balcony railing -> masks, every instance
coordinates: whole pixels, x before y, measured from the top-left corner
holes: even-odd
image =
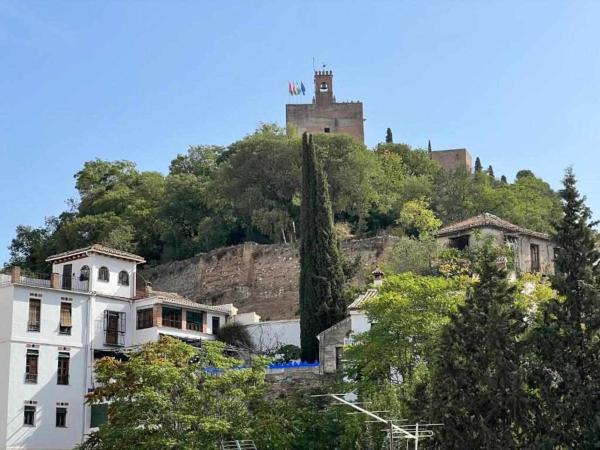
[[[10,270],[0,274],[0,287],[13,283],[16,283],[34,287],[41,287],[83,292],[89,292],[89,281],[79,279],[76,275],[68,276],[62,276],[56,273],[50,274],[25,271],[17,267],[12,267]]]
[[[186,328],[187,330],[196,331],[202,332],[203,328],[202,324],[201,323],[187,322],[186,323]]]

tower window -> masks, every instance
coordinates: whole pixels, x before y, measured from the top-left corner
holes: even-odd
[[[109,280],[109,271],[107,267],[103,266],[101,267],[100,268],[98,274],[98,280],[108,282]]]
[[[325,127],[324,130],[325,133],[330,133],[330,129],[329,127]]]
[[[129,276],[127,272],[125,271],[121,271],[119,274],[118,279],[118,283],[121,285],[125,286],[129,286]]]
[[[80,274],[80,281],[88,281],[90,272],[89,266],[85,265],[81,267]]]
[[[328,86],[327,82],[322,82],[320,85],[320,92],[327,92],[328,90]]]

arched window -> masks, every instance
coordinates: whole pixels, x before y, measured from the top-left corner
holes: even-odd
[[[109,280],[109,271],[107,267],[103,266],[101,267],[100,268],[98,274],[98,280],[108,282]]]
[[[119,274],[118,279],[118,283],[121,285],[125,286],[129,286],[129,276],[127,272],[125,271],[121,271]]]
[[[88,281],[89,279],[90,271],[89,266],[85,265],[81,267],[80,276],[80,281]]]
[[[322,82],[320,85],[320,91],[323,92],[327,92],[328,90],[328,86],[327,82]]]

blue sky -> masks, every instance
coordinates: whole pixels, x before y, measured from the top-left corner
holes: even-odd
[[[312,60],[333,70],[336,99],[364,101],[366,142],[370,147],[383,140],[387,126],[393,129],[395,141],[423,147],[430,138],[434,149],[465,147],[500,174],[513,178],[518,169],[529,168],[558,188],[565,167],[572,164],[593,211],[600,212],[600,152],[600,2],[536,1],[411,1],[227,2],[61,1],[45,2],[0,0],[0,194],[3,206],[0,215],[0,262],[7,259],[7,247],[17,224],[42,225],[44,217],[54,215],[66,208],[65,199],[75,196],[73,175],[87,159],[131,159],[142,169],[166,172],[171,159],[192,144],[228,144],[253,131],[260,121],[284,123],[288,80],[302,81],[312,92]]]

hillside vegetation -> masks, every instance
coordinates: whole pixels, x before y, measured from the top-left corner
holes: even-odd
[[[56,217],[47,218],[42,228],[19,225],[10,246],[11,264],[17,264],[34,271],[48,270],[45,259],[48,255],[98,242],[142,255],[150,262],[162,262],[187,258],[199,252],[250,240],[262,243],[294,242],[301,236],[298,228],[301,181],[300,136],[287,136],[284,130],[272,124],[264,124],[254,133],[226,147],[201,145],[192,147],[172,160],[167,174],[139,170],[134,162],[95,160],[87,162],[74,176],[79,198],[69,201],[71,207]],[[385,143],[372,150],[344,135],[316,135],[313,140],[322,159],[330,191],[333,211],[338,230],[346,236],[369,236],[385,230],[397,234],[417,235],[423,231],[482,212],[493,213],[517,224],[540,231],[550,231],[552,219],[560,216],[560,201],[548,184],[528,170],[520,171],[512,184],[505,177],[495,178],[491,167],[471,175],[464,172],[445,173],[425,150],[412,149],[406,144]]]

